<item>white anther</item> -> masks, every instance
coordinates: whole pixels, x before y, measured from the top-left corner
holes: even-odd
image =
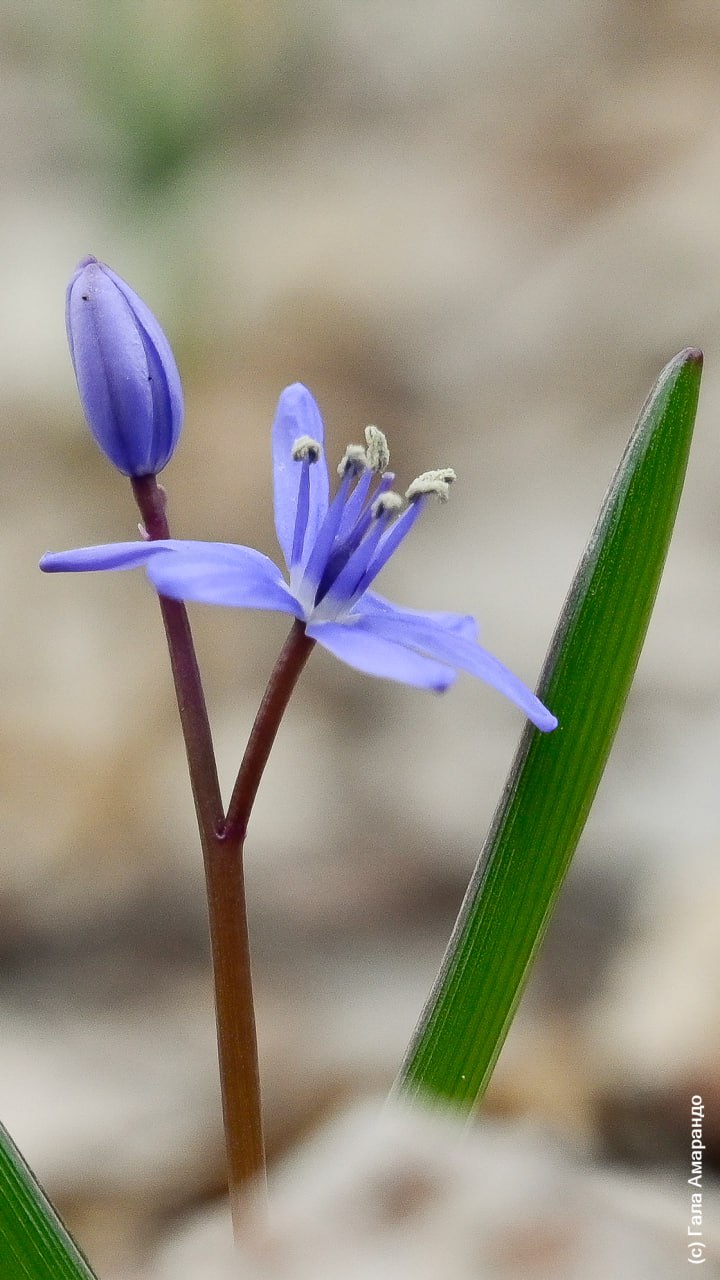
[[[338,466],[337,471],[339,476],[343,477],[349,473],[357,475],[368,469],[368,461],[365,449],[361,445],[349,444]]]
[[[456,480],[456,473],[450,468],[443,468],[426,472],[417,477],[411,484],[405,493],[406,499],[410,502],[422,496],[435,496],[441,501],[447,501],[449,494],[449,486]]]
[[[306,458],[310,463],[314,463],[318,461],[321,455],[322,447],[320,443],[307,435],[303,435],[296,440],[292,447],[292,456],[294,461],[304,461]]]
[[[368,425],[365,429],[365,436],[367,447],[367,454],[368,466],[372,471],[380,473],[384,472],[389,464],[390,456],[387,440],[383,432],[373,425]]]
[[[393,491],[389,491],[379,495],[372,504],[371,509],[372,514],[376,519],[386,514],[393,514],[400,510],[403,505],[403,501],[401,495]]]

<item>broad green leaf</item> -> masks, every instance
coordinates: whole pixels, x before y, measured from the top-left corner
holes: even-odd
[[[609,490],[560,617],[540,681],[539,696],[559,718],[559,729],[546,736],[527,726],[436,981],[403,1064],[397,1086],[406,1094],[435,1095],[469,1107],[483,1094],[506,1035],[601,778],[639,658],[665,560],[684,479],[700,384],[702,354],[686,349],[665,367],[647,401]]]
[[[4,1128],[0,1125],[0,1277],[4,1280],[96,1280],[94,1274],[64,1227],[38,1183]]]

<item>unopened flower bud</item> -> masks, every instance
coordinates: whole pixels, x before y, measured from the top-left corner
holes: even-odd
[[[183,419],[183,400],[180,378],[170,344],[149,308],[118,275],[90,256],[79,264],[67,290],[66,319],[69,345],[84,414],[94,438],[109,460],[124,474],[133,477],[156,474],[164,468],[177,446]]]

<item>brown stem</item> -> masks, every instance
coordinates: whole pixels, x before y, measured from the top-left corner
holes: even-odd
[[[225,840],[242,848],[250,815],[260,781],[285,710],[300,675],[315,644],[314,640],[307,636],[303,622],[295,620],[271,675],[251,732],[232,794],[223,833]]]
[[[247,827],[254,799],[286,706],[315,642],[306,635],[304,624],[296,620],[276,663],[256,717],[225,818],[223,812],[207,710],[185,605],[160,595],[159,602],[166,631],[203,852],[207,893],[214,980],[219,1060],[231,1208],[237,1236],[243,1227],[243,1193],[249,1181],[264,1181],[265,1162],[255,1021],[242,854]],[[164,495],[153,476],[132,479],[132,487],[149,539],[156,540],[170,537]]]
[[[263,1193],[265,1178],[265,1157],[257,1045],[242,850],[239,845],[216,835],[207,845],[203,845],[215,992],[218,1049],[230,1203],[236,1238],[241,1236],[244,1222],[243,1203],[248,1184],[253,1182]]]
[[[169,649],[174,684],[187,756],[193,794],[201,835],[214,835],[221,830],[224,816],[211,733],[203,689],[186,608],[182,602],[158,596]],[[149,539],[154,541],[170,537],[166,511],[165,495],[153,475],[131,479],[134,495]]]
[[[243,848],[250,813],[284,710],[315,642],[306,636],[304,626],[296,620],[275,665],[259,708],[232,795],[223,832],[213,840],[206,854],[206,876],[214,963],[223,1103],[231,1201],[236,1238],[243,1230],[241,1191],[250,1178],[264,1177],[265,1162],[261,1116],[259,1077],[244,889]]]
[[[159,601],[167,638],[204,859],[214,982],[219,1064],[227,1156],[230,1203],[236,1235],[242,1230],[242,1194],[251,1180],[264,1182],[265,1164],[257,1050],[241,839],[227,837],[208,716],[187,613],[183,603],[160,596]],[[155,540],[169,537],[164,494],[153,476],[132,479],[132,488],[149,538]]]

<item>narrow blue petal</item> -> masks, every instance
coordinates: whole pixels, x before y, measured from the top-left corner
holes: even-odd
[[[408,646],[437,660],[446,662],[475,676],[495,688],[518,706],[537,728],[547,732],[557,727],[557,720],[530,690],[494,656],[456,631],[428,622],[412,622],[400,617],[377,613],[362,618],[357,625],[359,629]]]
[[[287,565],[291,568],[302,463],[293,460],[292,449],[297,439],[305,435],[323,444],[324,440],[324,427],[318,407],[310,392],[299,382],[285,388],[279,399],[272,430],[275,525],[279,542]],[[307,528],[304,540],[305,549],[312,546],[328,508],[329,494],[329,480],[323,449],[318,461],[310,466]]]
[[[147,563],[153,556],[162,551],[167,552],[186,546],[186,543],[175,540],[158,540],[156,541],[137,541],[88,547],[56,553],[46,553],[40,561],[40,568],[45,572],[69,572],[129,569]]]
[[[161,469],[172,455],[177,444],[182,424],[184,409],[182,387],[173,352],[165,333],[150,309],[122,278],[105,265],[104,269],[124,296],[138,326],[145,350],[154,410],[155,439],[147,464],[153,471]]]
[[[274,610],[302,617],[302,611],[283,579],[280,570],[269,558],[251,548],[224,543],[188,543],[185,549],[169,551],[148,563],[147,574],[159,593],[176,599],[228,606]]]
[[[367,674],[442,693],[455,682],[456,676],[451,667],[423,656],[400,644],[373,634],[356,626],[341,623],[321,622],[307,626],[307,634],[337,657],[351,666]]]
[[[144,465],[147,459],[149,441],[152,437],[152,396],[147,374],[147,360],[140,332],[133,320],[127,301],[100,266],[90,265],[73,279],[68,291],[66,316],[68,333],[80,397],[87,422],[100,446],[116,467],[126,474],[133,474],[135,464]],[[85,280],[89,274],[93,288]],[[135,430],[139,422],[142,430]]]
[[[444,629],[456,633],[473,642],[478,641],[479,627],[477,621],[473,616],[441,611],[420,611],[400,607],[381,596],[368,591],[359,599],[350,616],[355,617],[391,616],[411,624],[418,622],[441,626]]]

